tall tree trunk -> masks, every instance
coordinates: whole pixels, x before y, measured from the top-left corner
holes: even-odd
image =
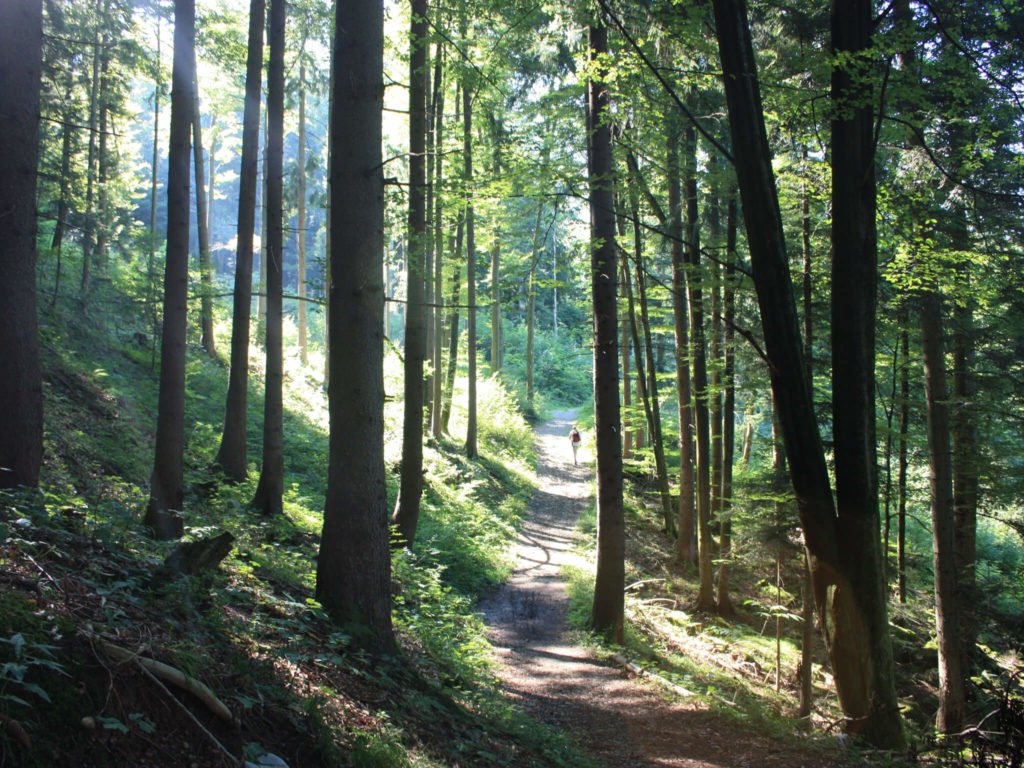
[[[218,148],[217,143],[219,132],[215,116],[211,114],[211,123],[210,127],[207,156],[208,162],[207,169],[207,208],[206,225],[209,238],[214,239],[216,187],[216,163],[215,156]],[[213,274],[218,273],[218,265],[214,264]]]
[[[860,613],[859,626],[838,627],[833,638],[838,653],[856,653],[875,676],[871,682],[836,674],[837,687],[847,686],[866,708],[888,706],[890,722],[867,736],[888,740],[899,718],[895,697],[884,578],[880,553],[875,418],[875,340],[877,273],[877,250],[872,83],[858,68],[847,69],[842,62],[856,59],[870,51],[873,25],[871,0],[834,0],[832,8],[832,50],[839,62],[832,71],[832,101],[841,107],[832,114],[832,164],[833,260],[832,264],[833,428],[835,463],[835,487],[840,563]]]
[[[62,259],[63,243],[69,206],[68,201],[71,156],[72,118],[72,111],[69,106],[64,113],[64,124],[62,128],[61,171],[59,199],[57,215],[51,245],[51,250],[56,253],[56,270],[53,293],[50,306],[54,307],[59,296],[62,273]],[[72,79],[69,74],[68,84],[64,96],[64,104],[70,104],[72,93]]]
[[[154,464],[151,480],[151,491],[144,522],[159,539],[177,538],[183,533],[183,520],[179,513],[183,507],[183,475],[185,375],[187,325],[190,176],[190,136],[194,109],[193,78],[195,31],[194,0],[175,0],[174,49],[171,102],[170,145],[168,160],[168,220],[164,291],[160,378]]]
[[[651,441],[655,456],[655,462],[662,513],[664,529],[669,536],[676,536],[676,522],[669,485],[662,430],[654,351],[650,323],[646,287],[646,269],[643,257],[643,243],[641,233],[639,203],[636,185],[630,185],[629,199],[632,218],[634,251],[634,265],[644,343],[647,378],[647,401],[649,408]]]
[[[383,313],[383,326],[385,339],[391,339],[390,319],[391,311],[390,304],[394,296],[388,294],[391,290],[390,267],[389,260],[390,250],[385,250],[384,263],[382,267],[382,276],[384,284],[385,296],[385,303]]]
[[[250,0],[248,46],[240,169],[236,261],[234,285],[230,366],[223,433],[216,461],[228,477],[237,481],[243,480],[247,473],[247,421],[249,346],[251,307],[253,246],[258,178],[258,153],[265,0]]]
[[[258,203],[261,213],[261,226],[256,324],[257,328],[256,333],[257,343],[263,344],[265,337],[265,331],[267,311],[267,272],[268,250],[268,186],[269,182],[268,167],[269,129],[269,107],[268,115],[265,119],[264,136],[264,146],[262,156],[262,177],[259,189],[261,196]]]
[[[101,25],[97,19],[91,67],[89,108],[89,135],[87,159],[87,180],[84,223],[82,235],[82,269],[80,283],[80,293],[83,307],[87,306],[91,283],[92,264],[96,230],[95,223],[95,192],[97,173],[97,143],[99,108],[99,85],[102,44]],[[98,15],[100,3],[96,0],[95,9]]]
[[[501,371],[503,350],[501,300],[500,277],[500,264],[502,232],[496,221],[493,243],[491,248],[490,261],[491,304],[490,310],[491,344],[490,372],[495,374]],[[496,179],[502,178],[501,131],[495,127],[493,139],[493,174]],[[528,366],[528,402],[532,403],[532,366]],[[534,291],[532,270],[530,284],[530,295],[533,296]],[[495,123],[495,116],[491,113],[491,124]],[[537,251],[535,246],[533,255],[536,259]]]
[[[977,516],[979,500],[979,483],[980,461],[975,400],[976,396],[974,319],[974,300],[971,294],[969,276],[966,270],[960,270],[958,276],[958,294],[963,298],[955,303],[953,329],[953,379],[955,407],[953,414],[953,496],[958,588],[961,611],[962,669],[965,676],[970,676],[973,667],[978,630],[976,562]],[[961,218],[963,225],[954,231],[954,248],[961,251],[968,250],[966,222]]]
[[[299,78],[298,145],[297,154],[297,252],[298,340],[301,364],[308,365],[308,339],[306,298],[307,294],[307,266],[306,251],[307,229],[306,196],[306,116],[305,61],[300,59]]]
[[[735,611],[729,595],[732,531],[732,493],[735,440],[735,355],[734,332],[735,310],[735,284],[734,267],[737,263],[737,243],[738,213],[734,187],[730,193],[727,216],[726,249],[727,266],[723,283],[723,382],[722,430],[721,506],[719,511],[720,535],[720,563],[716,585],[716,608],[719,615],[732,616]]]
[[[711,460],[709,398],[703,304],[703,281],[700,263],[700,245],[697,188],[697,142],[695,128],[691,125],[685,129],[686,162],[684,187],[685,219],[685,253],[689,316],[690,344],[693,380],[694,418],[696,429],[696,507],[697,513],[699,590],[696,607],[702,611],[715,611],[712,563],[714,548],[711,531]]]
[[[805,551],[802,556],[801,623],[801,657],[799,671],[798,717],[809,717],[813,705],[813,655],[814,631],[814,604],[813,587],[808,556]],[[806,368],[807,385],[813,396],[813,339],[813,286],[810,205],[810,195],[804,178],[801,190],[802,287],[804,360]],[[807,146],[802,147],[802,169],[805,174],[808,155]]]
[[[443,392],[442,362],[444,313],[443,298],[443,243],[444,239],[442,187],[443,183],[443,129],[444,107],[443,70],[443,47],[438,43],[434,64],[432,110],[434,125],[431,142],[434,161],[434,205],[432,222],[435,254],[433,275],[435,304],[433,311],[435,331],[432,348],[432,366],[433,372],[431,403],[431,432],[435,438],[440,438],[443,432],[441,419]]]
[[[532,242],[531,255],[527,284],[526,351],[526,387],[528,407],[532,409],[534,398],[534,346],[535,332],[536,274],[540,252],[539,245],[541,218],[544,203],[540,201],[537,206]]]
[[[632,404],[631,381],[631,364],[629,326],[629,306],[624,306],[621,311],[620,323],[620,339],[619,343],[621,359],[622,379],[623,446],[622,450],[623,459],[631,459],[634,433],[632,422],[631,408]],[[620,280],[623,285],[627,284],[629,280],[625,262],[623,262],[620,271]]]
[[[653,415],[649,393],[647,387],[647,377],[644,373],[646,369],[645,362],[647,357],[643,352],[640,336],[640,325],[637,318],[636,303],[634,296],[632,278],[629,272],[628,264],[624,262],[621,269],[621,283],[626,293],[626,319],[633,348],[635,349],[637,399],[639,399],[644,412],[644,423],[653,431]],[[636,448],[641,451],[644,447],[642,427],[637,433]]]
[[[851,512],[847,497],[837,515],[807,379],[777,196],[744,0],[715,0],[714,8],[735,162],[747,232],[759,233],[749,243],[772,386],[811,563],[816,605],[831,657],[840,700],[849,729],[878,746],[898,749],[904,744],[893,678],[893,665],[878,552],[877,506],[872,524],[870,507],[851,524],[847,520]],[[859,34],[870,31],[870,13],[866,30],[863,26],[865,10],[858,1],[855,8],[837,7],[835,16]],[[846,291],[874,293],[873,285],[848,284]],[[863,559],[859,567],[840,555],[840,539],[850,556]],[[845,145],[834,142],[833,155],[846,154]],[[855,370],[857,379],[870,378],[871,371]],[[858,184],[865,180],[864,166],[859,168]],[[846,350],[836,345],[835,356],[841,357]],[[840,51],[851,47],[840,43]]]
[[[558,237],[556,224],[557,222],[557,208],[556,206],[555,215],[552,226],[552,314],[552,329],[553,335],[556,339],[558,335],[558,264],[557,253]]]
[[[950,734],[962,730],[965,711],[965,701],[957,575],[952,462],[950,447],[950,420],[946,384],[945,353],[943,340],[941,300],[936,290],[926,290],[921,297],[922,342],[927,415],[933,536],[933,560],[939,681],[939,708],[936,718],[936,728],[941,733]]]
[[[448,329],[448,356],[444,387],[444,393],[441,416],[442,432],[448,432],[451,411],[454,394],[454,387],[457,369],[458,348],[460,323],[459,300],[460,302],[461,274],[459,259],[462,249],[464,226],[464,212],[460,211],[457,220],[452,252],[453,256],[451,293],[449,302]]]
[[[158,12],[157,17],[157,44],[153,99],[154,103],[153,140],[151,163],[150,198],[150,236],[147,273],[148,299],[150,310],[150,319],[153,342],[153,358],[150,365],[155,364],[155,339],[158,329],[157,289],[156,264],[157,219],[159,153],[159,128],[160,98],[162,86],[161,71],[162,67],[161,42],[162,19]]]
[[[110,91],[108,33],[104,32],[103,50],[100,62],[98,106],[98,115],[97,194],[96,261],[99,268],[104,269],[107,263],[110,226],[109,180],[111,165],[109,142]],[[111,24],[110,9],[110,0],[104,0],[102,22],[105,28]]]
[[[476,271],[474,198],[473,183],[472,146],[472,88],[464,85],[462,90],[464,131],[463,137],[464,175],[467,196],[466,205],[466,247],[467,281],[467,426],[465,449],[468,458],[475,458],[478,452],[477,441],[477,366],[476,289]]]
[[[0,146],[0,240],[0,307],[0,356],[5,370],[0,379],[0,400],[4,405],[3,426],[0,430],[0,488],[38,485],[43,446],[43,413],[42,380],[39,358],[36,282],[36,243],[37,221],[36,200],[42,58],[42,4],[38,2],[0,3],[0,125],[4,125],[4,139]]]
[[[61,172],[57,214],[50,249],[59,254],[62,247],[66,226],[66,220],[68,212],[68,192],[70,172],[71,148],[72,128],[72,110],[68,106],[63,113],[61,163]],[[68,75],[69,82],[63,97],[64,103],[69,104],[72,97],[72,76]],[[58,270],[57,280],[59,285],[60,274]]]
[[[388,536],[383,429],[383,317],[384,293],[382,283],[384,202],[381,154],[383,87],[383,4],[371,0],[337,3],[332,67],[335,72],[330,152],[334,159],[330,170],[332,243],[330,293],[330,439],[327,496],[317,569],[316,597],[337,623],[356,622],[367,629],[360,637],[373,649],[394,649],[391,616],[390,552]]]
[[[589,201],[591,232],[591,289],[593,301],[595,434],[597,465],[597,564],[591,621],[591,628],[615,642],[622,642],[624,625],[624,555],[625,535],[618,379],[616,280],[617,276],[614,195],[614,165],[609,117],[610,91],[603,79],[608,47],[607,30],[603,23],[595,22],[589,28],[589,55],[595,70],[588,82],[588,139]]]
[[[709,321],[706,330],[709,336],[707,340],[707,355],[710,362],[708,396],[710,430],[711,486],[710,519],[713,526],[718,524],[718,518],[721,508],[721,484],[723,455],[722,444],[722,392],[721,371],[723,367],[720,359],[722,352],[722,314],[721,281],[719,263],[710,259],[703,272],[707,277],[711,308]],[[708,206],[708,234],[712,249],[720,249],[722,245],[721,196],[714,185],[718,163],[716,158],[711,160],[710,167],[712,177]]]
[[[683,206],[680,163],[678,146],[680,135],[677,118],[670,117],[667,123],[667,178],[668,184],[670,248],[672,263],[672,284],[678,419],[679,426],[680,474],[680,494],[678,512],[678,531],[675,546],[675,557],[678,562],[694,564],[696,557],[696,545],[693,534],[696,516],[695,476],[693,462],[694,451],[692,430],[693,422],[689,348],[688,311],[685,282],[685,264],[683,234]]]
[[[403,544],[411,545],[415,539],[419,516],[423,479],[423,447],[424,365],[426,350],[424,291],[426,258],[429,235],[426,228],[426,102],[429,36],[427,0],[411,0],[411,16],[409,74],[409,180],[407,228],[408,236],[407,259],[407,297],[404,360],[404,408],[402,457],[399,493],[391,520]]]
[[[206,187],[204,153],[197,71],[196,61],[193,61],[193,71],[197,74],[193,85],[194,103],[193,107],[192,146],[194,161],[196,214],[199,249],[199,264],[201,288],[201,309],[200,313],[201,345],[209,357],[216,359],[213,324],[213,287],[208,211],[208,201],[206,195]]]
[[[264,515],[278,516],[283,514],[284,471],[283,431],[283,340],[282,336],[283,252],[283,203],[284,61],[286,0],[270,0],[268,40],[270,51],[268,67],[267,124],[267,188],[266,207],[268,240],[266,250],[266,323],[263,444],[262,467],[252,506]]]
[[[909,464],[908,447],[909,422],[910,418],[909,359],[909,319],[906,304],[902,303],[898,311],[897,320],[900,327],[900,409],[898,455],[897,504],[897,520],[898,524],[897,547],[898,596],[901,604],[907,603],[906,564],[906,546],[907,488]]]
[[[324,281],[324,297],[325,301],[323,306],[324,324],[324,367],[323,388],[325,392],[329,392],[331,364],[330,357],[330,301],[332,269],[331,265],[332,237],[331,224],[333,217],[331,212],[333,196],[330,184],[333,177],[333,160],[328,150],[327,167],[327,215],[325,225]],[[329,125],[334,125],[334,103],[335,81],[336,74],[333,65],[336,36],[331,36],[330,53],[332,63],[329,76],[328,117]]]

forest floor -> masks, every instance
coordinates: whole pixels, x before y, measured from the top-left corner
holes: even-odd
[[[585,441],[580,450],[578,467],[573,465],[568,435],[576,413],[558,410],[536,430],[538,488],[519,536],[516,569],[507,583],[481,604],[508,694],[537,718],[566,731],[597,765],[618,768],[652,766],[707,768],[830,766],[842,764],[833,756],[823,755],[820,750],[805,753],[796,746],[751,731],[735,720],[710,712],[699,698],[668,698],[665,693],[616,664],[600,660],[592,650],[574,641],[567,622],[569,600],[560,569],[576,560],[575,525],[591,494],[593,463],[592,447]]]

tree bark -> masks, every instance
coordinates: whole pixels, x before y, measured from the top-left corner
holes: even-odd
[[[646,286],[646,270],[643,257],[643,244],[640,223],[639,201],[635,185],[630,185],[629,201],[632,217],[634,252],[634,265],[645,353],[647,380],[646,384],[648,411],[650,421],[651,441],[655,456],[656,473],[661,504],[664,530],[671,537],[676,536],[676,522],[669,485],[667,466],[665,456],[655,361],[649,315]]]
[[[384,199],[381,165],[383,86],[383,5],[372,0],[337,3],[333,60],[334,106],[331,130],[331,221],[332,239],[330,300],[330,438],[327,498],[317,569],[316,597],[336,622],[361,624],[366,629],[356,639],[375,650],[392,650],[395,646],[391,622],[390,575],[391,560],[388,536],[383,429],[383,327],[384,289],[382,284]]]
[[[0,402],[4,403],[0,434],[0,488],[38,485],[43,446],[43,414],[42,383],[39,354],[36,283],[36,200],[42,58],[42,6],[41,2],[0,3],[0,125],[4,125],[4,139],[0,146],[0,237],[0,275],[0,350],[5,373],[0,377]]]
[[[62,257],[63,243],[69,206],[68,201],[71,155],[71,133],[72,111],[69,105],[64,112],[64,125],[62,129],[61,170],[59,199],[57,215],[50,250],[56,253],[56,265],[53,295],[49,306],[54,307],[59,296],[62,273]],[[64,103],[71,104],[73,78],[69,73],[67,86],[64,96]]]
[[[975,336],[973,315],[975,302],[971,293],[969,274],[963,268],[958,275],[958,293],[961,299],[955,303],[953,323],[953,379],[955,408],[952,414],[953,460],[953,497],[958,589],[961,625],[962,673],[969,677],[974,665],[978,628],[978,595],[976,574],[977,554],[977,517],[979,501],[980,456],[976,415]],[[953,248],[962,251],[969,249],[964,211],[959,211],[959,225],[954,232]]]
[[[729,595],[732,531],[732,493],[735,439],[735,344],[734,331],[735,309],[735,278],[733,270],[737,260],[736,250],[737,246],[738,213],[734,187],[730,194],[727,211],[726,254],[727,264],[722,288],[723,296],[723,351],[724,359],[722,383],[723,389],[721,453],[722,452],[719,520],[720,524],[720,563],[716,584],[716,609],[719,615],[732,616],[735,612]]]
[[[620,349],[622,373],[622,384],[623,446],[622,451],[623,459],[631,459],[634,433],[631,411],[632,402],[631,383],[631,365],[629,323],[629,309],[627,305],[621,309],[620,325]],[[623,285],[628,284],[628,275],[623,264],[620,270],[620,280]]]
[[[98,268],[105,268],[107,263],[110,229],[111,229],[110,214],[109,180],[111,164],[110,157],[108,124],[110,115],[110,70],[109,29],[111,24],[110,7],[110,0],[104,0],[101,21],[104,27],[102,54],[100,60],[98,107],[98,117],[97,190],[96,260]]]
[[[588,82],[588,135],[589,201],[591,232],[591,283],[594,331],[594,362],[595,439],[597,459],[597,565],[592,612],[590,622],[592,628],[614,642],[622,642],[624,619],[624,518],[618,377],[616,284],[617,278],[614,196],[614,169],[609,112],[610,92],[603,78],[608,46],[607,29],[600,21],[589,26],[589,53],[596,70]]]
[[[154,99],[153,142],[151,161],[150,202],[150,236],[147,273],[148,300],[150,307],[150,318],[153,341],[153,358],[150,365],[155,364],[155,338],[158,330],[156,274],[157,210],[158,192],[159,148],[159,126],[160,98],[162,86],[161,72],[162,60],[161,39],[162,19],[158,11],[157,16],[157,41],[153,101]]]
[[[167,191],[168,203],[167,253],[165,266],[160,378],[154,466],[151,478],[151,491],[144,522],[158,539],[178,538],[183,532],[183,521],[179,513],[183,507],[183,476],[185,373],[187,325],[189,223],[190,203],[190,137],[194,106],[193,83],[195,28],[194,0],[175,0],[174,50]]]
[[[811,565],[816,605],[828,646],[848,730],[883,748],[900,748],[904,744],[892,675],[893,663],[885,613],[884,593],[878,566],[877,507],[873,526],[869,508],[851,525],[837,516],[807,378],[777,195],[744,0],[714,0],[714,10],[732,138],[732,145],[747,231],[758,233],[749,243],[771,381]],[[851,575],[849,560],[840,557],[840,539],[852,557],[864,558],[866,567]],[[857,7],[851,27],[862,32],[863,8]],[[871,372],[858,370],[855,376],[868,378]],[[860,168],[858,183],[864,181],[864,167]],[[857,283],[846,290],[864,290]],[[864,534],[852,539],[847,531]],[[844,516],[849,507],[844,498]],[[837,19],[845,8],[837,8]]]
[[[267,243],[265,248],[266,290],[264,413],[262,467],[252,506],[263,515],[278,516],[283,514],[284,470],[283,429],[283,339],[282,334],[283,312],[283,148],[284,126],[284,61],[286,0],[270,0],[268,40],[270,51],[268,66],[266,188]]]
[[[247,414],[253,247],[258,176],[258,153],[265,0],[250,0],[248,46],[240,169],[235,278],[234,283],[230,367],[223,433],[216,461],[228,477],[237,481],[243,480],[247,473]]]
[[[707,371],[703,300],[703,280],[700,263],[700,244],[697,187],[697,142],[695,129],[691,124],[685,131],[686,164],[684,182],[685,226],[685,271],[688,295],[690,344],[693,380],[694,418],[696,430],[696,507],[697,514],[699,589],[696,606],[701,611],[715,611],[712,564],[714,547],[711,531],[711,457],[708,378]]]
[[[907,603],[906,564],[906,539],[907,493],[909,462],[909,442],[908,438],[910,414],[909,362],[909,317],[905,304],[901,304],[897,316],[897,321],[900,327],[900,416],[899,425],[897,499],[897,519],[898,523],[897,542],[898,597],[901,604]]]
[[[832,71],[832,170],[833,252],[832,275],[832,339],[833,429],[835,464],[835,492],[840,563],[858,616],[857,624],[837,627],[832,640],[837,658],[846,654],[856,656],[871,677],[850,674],[834,661],[837,688],[847,688],[846,698],[860,701],[858,709],[880,712],[886,707],[885,722],[867,717],[866,736],[877,743],[895,744],[902,739],[895,693],[884,579],[880,553],[875,417],[875,320],[877,279],[877,250],[872,83],[859,66],[848,68],[841,63],[863,57],[870,50],[873,21],[870,0],[834,0],[832,8],[832,49],[839,62]]]
[[[194,162],[196,211],[199,251],[199,264],[201,287],[201,309],[200,313],[201,345],[208,356],[216,360],[213,324],[213,285],[210,243],[208,208],[208,200],[206,196],[206,185],[204,152],[198,84],[198,70],[194,59],[192,68],[196,78],[193,84],[194,103],[193,107],[192,146]]]
[[[261,226],[256,319],[256,337],[258,345],[264,343],[267,305],[268,218],[267,202],[268,194],[268,160],[267,156],[269,141],[269,112],[268,108],[268,116],[265,120],[264,133],[264,146],[262,156],[261,182],[259,188],[261,197],[258,203],[261,213]]]
[[[462,249],[464,226],[464,212],[460,212],[456,224],[456,231],[452,245],[453,262],[452,271],[452,283],[449,304],[450,308],[448,318],[448,355],[444,386],[444,394],[441,415],[441,427],[443,432],[448,433],[457,367],[460,320],[460,315],[458,303],[460,299],[461,275],[459,259]]]
[[[494,238],[491,249],[490,260],[491,305],[490,309],[491,343],[490,370],[492,375],[501,371],[503,363],[502,315],[501,310],[501,243],[503,235],[496,221],[494,229]],[[490,116],[490,121],[493,126],[493,174],[496,179],[502,178],[502,156],[501,149],[502,135],[493,112]],[[532,403],[532,365],[527,367],[530,375],[528,382],[528,402]],[[534,291],[532,270],[530,285],[530,293],[532,298]],[[535,246],[534,257],[536,259],[537,251]]]
[[[539,247],[540,230],[543,207],[543,202],[538,202],[533,234],[530,264],[527,283],[526,344],[526,390],[528,407],[532,409],[534,398],[534,342],[535,334],[536,274],[540,252]]]
[[[946,383],[945,354],[943,339],[941,298],[935,290],[926,290],[921,297],[922,344],[927,415],[933,539],[933,562],[939,681],[939,707],[936,717],[936,728],[940,733],[951,734],[962,730],[965,712],[965,696],[963,679],[960,618],[957,573],[952,459],[950,449],[950,419]]]
[[[89,109],[89,135],[86,172],[87,180],[84,221],[82,235],[82,268],[80,282],[80,295],[83,307],[87,306],[89,293],[91,289],[91,280],[93,253],[95,244],[95,191],[97,172],[96,165],[99,105],[99,87],[101,52],[103,49],[98,10],[100,6],[99,0],[96,0],[95,7],[97,18],[91,67]]]
[[[433,126],[429,140],[434,164],[433,188],[434,192],[432,225],[434,257],[433,273],[435,305],[433,309],[433,322],[435,329],[432,347],[432,359],[431,432],[435,438],[440,438],[443,432],[441,419],[444,381],[442,376],[444,311],[443,302],[443,245],[444,241],[442,189],[443,181],[443,154],[441,150],[443,142],[444,94],[443,81],[443,49],[439,43],[435,54],[433,80],[434,93],[431,102]]]
[[[426,353],[424,290],[428,234],[426,227],[426,85],[429,32],[427,17],[427,0],[411,0],[409,116],[409,181],[407,226],[408,240],[406,267],[407,300],[405,330],[404,369],[404,409],[402,455],[399,493],[391,520],[403,545],[411,546],[415,538],[419,515],[423,481],[423,446],[424,364]]]
[[[675,549],[676,560],[681,563],[696,564],[696,543],[693,535],[696,517],[695,478],[693,460],[694,451],[692,430],[693,422],[689,345],[688,315],[689,309],[686,294],[685,260],[683,242],[683,206],[680,165],[678,148],[680,136],[676,119],[669,117],[667,137],[667,179],[668,183],[670,248],[672,264],[673,315],[675,339],[675,357],[680,459],[680,494],[678,512],[678,527]]]
[[[474,207],[472,141],[472,88],[465,83],[462,90],[464,131],[463,135],[464,179],[466,186],[466,249],[467,283],[467,427],[465,449],[468,458],[474,458],[478,455],[477,436],[477,365],[476,288],[475,217]]]
[[[628,345],[631,341],[633,347],[636,351],[636,381],[637,395],[644,413],[644,422],[653,435],[653,429],[654,418],[651,405],[651,399],[648,391],[647,376],[645,375],[647,355],[643,353],[633,288],[633,281],[628,268],[628,264],[623,262],[620,272],[621,282],[626,295],[626,316],[625,320],[629,330],[629,338],[624,342]],[[642,427],[637,433],[636,448],[641,451],[644,446]]]
[[[308,330],[306,297],[307,293],[307,256],[306,251],[307,229],[306,196],[306,112],[305,61],[300,59],[299,79],[298,144],[296,162],[297,190],[297,291],[298,301],[297,314],[300,361],[304,365],[308,365]]]

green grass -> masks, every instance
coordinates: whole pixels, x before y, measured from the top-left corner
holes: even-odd
[[[234,549],[215,575],[162,583],[148,578],[173,545],[150,540],[141,527],[155,423],[157,380],[150,349],[138,345],[135,335],[149,330],[133,302],[118,290],[128,269],[99,284],[89,315],[84,320],[74,299],[62,298],[54,311],[44,310],[47,429],[44,477],[41,491],[0,495],[0,545],[13,556],[47,553],[46,544],[11,543],[15,520],[27,515],[35,529],[66,528],[107,543],[126,571],[114,579],[99,558],[77,574],[85,588],[106,596],[101,618],[93,616],[94,631],[130,634],[159,617],[154,650],[184,671],[216,681],[231,676],[231,704],[242,711],[303,709],[308,717],[299,728],[315,746],[318,764],[384,766],[507,765],[511,754],[518,755],[516,765],[583,765],[560,735],[528,718],[501,695],[476,601],[506,577],[512,565],[507,553],[534,487],[531,430],[513,400],[495,378],[479,386],[480,459],[466,460],[459,437],[427,441],[423,509],[416,547],[394,553],[395,624],[404,648],[402,660],[385,665],[358,652],[347,633],[331,625],[312,597],[327,470],[326,404],[318,368],[289,367],[285,385],[286,488],[283,518],[262,519],[248,508],[257,482],[262,421],[261,350],[252,347],[249,404],[249,479],[230,484],[209,469],[219,443],[227,367],[189,346],[186,410],[186,539],[228,529],[237,537]],[[391,401],[384,414],[389,491],[394,498],[401,437],[401,403]],[[49,637],[55,624],[31,611],[11,611],[9,633]],[[348,700],[367,684],[380,700],[350,727],[337,702]],[[392,353],[385,363],[386,391],[401,392],[401,365]],[[464,381],[458,385],[451,434],[464,430]],[[128,724],[131,712],[118,710],[116,703],[92,707]],[[216,335],[223,350],[228,338],[222,306]],[[299,693],[286,673],[289,666],[309,683]],[[434,734],[433,721],[443,715],[447,732]],[[259,734],[253,734],[252,752],[259,752]],[[17,712],[29,724],[32,713]]]

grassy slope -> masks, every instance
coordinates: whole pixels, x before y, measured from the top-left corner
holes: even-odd
[[[509,567],[504,554],[532,488],[529,429],[499,388],[485,385],[481,398],[482,460],[466,462],[453,439],[427,445],[424,514],[417,550],[395,555],[393,585],[402,657],[372,660],[354,648],[346,634],[330,624],[311,596],[326,476],[326,405],[311,369],[286,379],[286,519],[256,520],[246,508],[257,478],[262,400],[257,381],[250,395],[251,480],[228,486],[207,470],[218,443],[227,369],[191,350],[188,367],[186,520],[190,538],[228,529],[236,536],[235,548],[215,574],[171,580],[158,569],[170,546],[153,542],[139,530],[155,420],[156,382],[149,350],[136,344],[138,329],[119,320],[138,314],[125,297],[109,289],[94,300],[91,318],[59,308],[43,319],[46,413],[46,465],[41,490],[0,496],[0,662],[9,662],[0,674],[0,765],[230,765],[228,757],[268,750],[295,766],[580,765],[558,735],[523,716],[500,696],[488,659],[488,647],[474,609],[477,596],[501,580]],[[152,656],[205,683],[232,712],[233,722],[221,722],[196,698],[156,682],[137,664],[114,661],[104,642]],[[391,403],[387,415],[388,460],[393,476],[400,447],[399,405]],[[387,389],[400,392],[397,363],[390,360]]]
[[[734,536],[730,584],[736,615],[728,619],[694,611],[699,585],[695,569],[675,564],[673,542],[662,532],[658,498],[652,481],[653,466],[642,458],[633,465],[626,487],[626,610],[627,624],[626,649],[619,649],[662,682],[667,696],[695,697],[701,707],[767,734],[797,742],[807,749],[833,750],[832,735],[842,732],[842,717],[820,635],[815,633],[812,715],[806,720],[797,720],[801,631],[799,549],[784,545],[781,570],[776,572],[777,538],[755,507],[775,504],[771,493],[759,502],[752,487],[733,512]],[[1019,736],[1010,735],[1011,747],[999,739],[988,741],[992,734],[971,733],[959,744],[954,740],[936,742],[933,727],[938,701],[938,678],[929,572],[920,567],[909,575],[914,593],[909,603],[889,606],[898,689],[905,726],[914,755],[908,764],[985,765],[992,755],[1023,754]],[[1010,734],[1019,733],[1022,726],[1018,653],[1012,649],[1017,644],[997,626],[988,626],[983,636],[1004,638],[998,649],[985,646],[977,658],[979,671],[973,680],[968,722],[977,722],[998,711]],[[584,568],[569,572],[572,622],[583,634],[592,602],[593,570]],[[881,756],[868,750],[860,757],[866,765],[903,765],[900,756]],[[593,507],[578,523],[585,542],[597,532]],[[859,764],[856,744],[850,744],[850,763]],[[599,638],[586,638],[601,650]]]

